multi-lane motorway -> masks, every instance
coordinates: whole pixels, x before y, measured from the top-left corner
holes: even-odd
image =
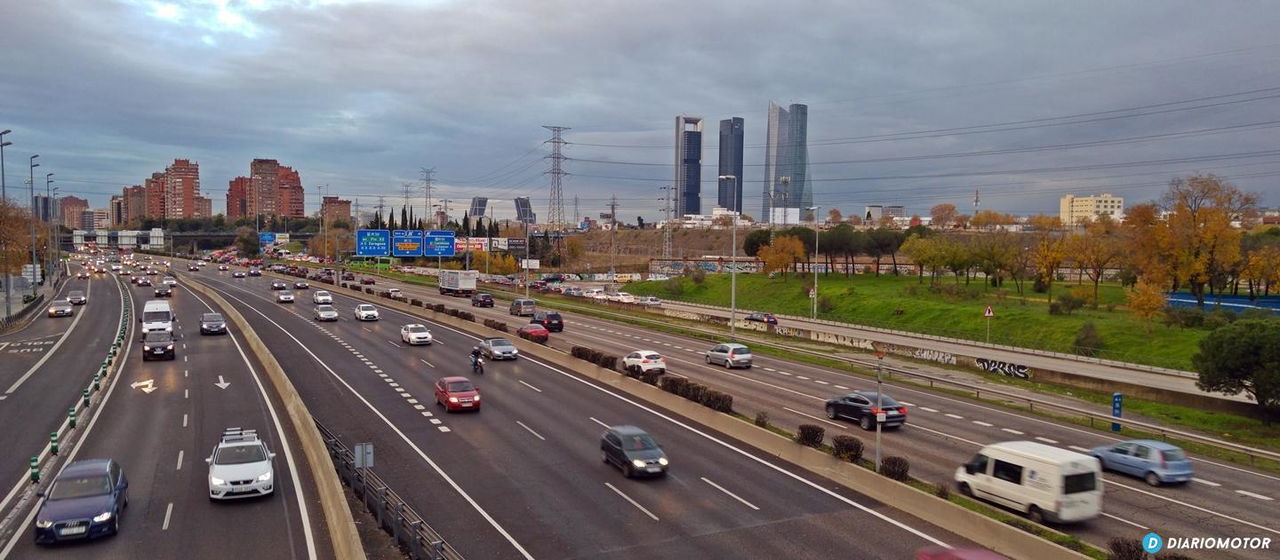
[[[928,544],[967,545],[967,540],[779,462],[682,419],[635,401],[571,373],[528,358],[489,364],[483,376],[472,376],[483,397],[479,413],[446,414],[434,401],[433,383],[443,375],[470,375],[467,356],[476,338],[438,325],[430,325],[437,341],[431,346],[406,347],[400,340],[399,326],[424,320],[383,307],[380,322],[357,322],[351,311],[357,300],[333,291],[343,317],[336,323],[315,323],[308,290],[299,290],[299,304],[276,304],[267,278],[232,279],[229,274],[206,271],[185,276],[184,281],[203,281],[240,309],[283,365],[314,415],[349,443],[368,441],[375,444],[378,472],[465,556],[474,558],[773,557],[816,558],[904,558]],[[671,475],[658,480],[628,479],[600,460],[599,439],[606,425],[635,424],[653,433],[672,460]]]
[[[121,517],[119,535],[96,542],[37,550],[30,535],[35,500],[10,515],[0,558],[82,557],[88,545],[94,558],[332,558],[302,454],[263,384],[262,368],[237,335],[200,336],[198,320],[202,313],[218,310],[196,294],[179,286],[170,300],[178,317],[175,361],[143,361],[135,329],[122,355],[124,367],[107,388],[96,417],[80,426],[76,444],[62,451],[62,460],[110,457],[122,464],[129,481],[129,506]],[[30,374],[0,406],[7,426],[33,426],[26,414],[49,417],[43,433],[24,433],[31,430],[3,430],[6,446],[21,457],[37,454],[43,440],[18,436],[46,436],[95,370],[97,357],[104,355],[115,333],[122,297],[131,299],[136,310],[153,295],[150,287],[133,287],[108,275],[70,281],[71,290],[86,284],[90,303],[78,307],[75,319],[41,319],[14,338],[64,340],[44,351],[49,360],[31,365]],[[254,428],[275,454],[275,495],[265,498],[224,503],[209,501],[205,458],[209,456],[224,427]],[[4,463],[4,482],[21,482],[19,495],[30,491],[23,472],[11,472],[15,460]]]
[[[774,423],[794,430],[801,422],[822,425],[829,435],[848,434],[864,439],[869,453],[874,436],[845,421],[829,421],[824,412],[825,400],[851,390],[874,389],[874,381],[836,370],[756,354],[755,368],[729,370],[705,364],[704,352],[712,343],[567,312],[565,332],[552,334],[551,345],[565,349],[578,344],[620,356],[637,349],[654,349],[663,354],[671,371],[735,395],[735,409],[752,417],[756,411],[766,411]],[[1138,479],[1112,473],[1105,475],[1104,517],[1086,523],[1057,527],[1102,547],[1113,536],[1136,538],[1150,531],[1173,535],[1280,537],[1274,507],[1280,497],[1280,476],[1195,456],[1196,478],[1191,484],[1151,488]],[[955,470],[984,445],[1000,441],[1031,440],[1083,452],[1118,440],[1108,434],[893,382],[887,383],[885,392],[908,404],[910,418],[904,429],[883,433],[883,453],[908,457],[914,477],[933,482],[950,482]],[[469,308],[467,300],[442,296],[429,288],[380,279],[380,283],[401,288],[408,296],[468,309],[480,317],[517,324],[522,321],[508,315],[501,303],[494,309]]]

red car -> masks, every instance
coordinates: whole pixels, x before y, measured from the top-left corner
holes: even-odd
[[[479,410],[481,397],[477,389],[468,378],[459,376],[443,377],[435,384],[435,397],[437,404],[445,407],[446,411],[473,410]]]
[[[550,332],[543,325],[535,323],[530,323],[517,330],[517,335],[530,341],[542,344],[546,343],[549,338]]]
[[[366,276],[361,278],[360,283],[363,285],[371,285],[375,284],[375,278]]]

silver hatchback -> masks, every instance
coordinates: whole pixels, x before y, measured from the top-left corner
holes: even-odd
[[[724,343],[722,344],[717,344],[707,351],[705,357],[708,364],[722,365],[728,369],[736,367],[747,368],[752,368],[753,357],[748,347],[744,345],[735,343]]]

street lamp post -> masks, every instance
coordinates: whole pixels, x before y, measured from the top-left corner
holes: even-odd
[[[48,236],[46,246],[46,255],[45,276],[48,277],[52,268],[52,250],[54,242],[53,237],[53,212],[51,186],[52,178],[55,174],[51,172],[46,174],[46,196],[45,217],[47,222]]]
[[[813,284],[812,311],[811,318],[816,320],[817,302],[818,301],[817,288],[818,279],[817,272],[812,261],[810,261],[810,268],[813,275]],[[819,206],[806,207],[806,211],[814,212],[815,249],[813,258],[817,260],[819,249],[819,238],[820,226],[818,222],[817,213]]]
[[[0,265],[0,273],[4,276],[3,281],[5,289],[5,317],[8,318],[12,314],[10,297],[11,295],[10,277],[8,273],[8,250],[6,241],[4,245],[0,247],[0,255],[4,259]],[[0,202],[7,201],[7,185],[5,181],[3,148],[12,144],[12,142],[2,140],[5,135],[11,133],[11,130],[7,129],[0,131]]]
[[[37,154],[29,157],[29,178],[28,182],[30,190],[31,212],[31,252],[32,280],[31,285],[33,299],[36,294],[36,270],[37,266],[36,247],[36,209],[34,187],[34,168],[41,166],[34,160],[40,156]]]
[[[731,339],[736,340],[736,244],[736,227],[738,216],[736,212],[731,217],[731,258],[730,265],[731,287],[731,312],[730,321]],[[736,175],[722,175],[718,177],[720,181],[733,180],[736,187]]]

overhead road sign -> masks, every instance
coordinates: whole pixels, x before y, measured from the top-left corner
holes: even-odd
[[[357,230],[356,235],[356,256],[366,257],[389,256],[391,243],[389,230]]]
[[[420,230],[392,230],[391,249],[391,256],[404,258],[409,257],[419,257],[423,256],[423,246],[424,232]]]
[[[423,247],[423,255],[428,257],[432,256],[439,257],[451,257],[455,256],[455,232],[448,230],[432,230],[426,232]]]

